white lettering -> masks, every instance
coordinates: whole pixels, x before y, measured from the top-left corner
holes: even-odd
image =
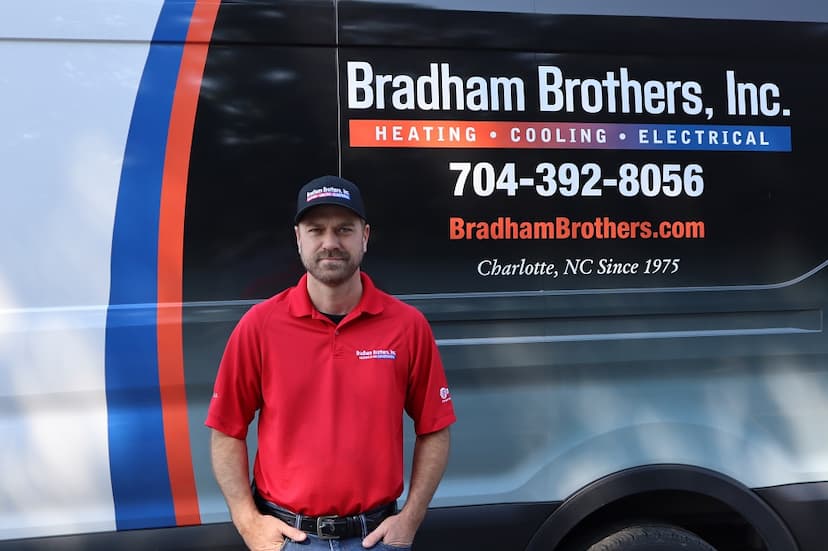
[[[619,68],[617,76],[614,71],[607,71],[605,79],[599,80],[592,78],[581,79],[564,77],[563,71],[558,66],[538,66],[539,106],[540,111],[568,112],[582,111],[586,113],[597,113],[605,109],[610,113],[624,113],[675,114],[680,110],[688,114],[697,115],[703,111],[701,84],[694,81],[669,81],[663,82],[655,80],[641,81],[630,77],[628,68],[624,67]],[[774,90],[768,90],[767,95],[772,96]]]
[[[388,105],[397,111],[418,109],[426,111],[442,110],[503,111],[525,111],[525,91],[524,82],[521,78],[512,76],[494,76],[487,78],[477,75],[465,77],[452,73],[449,63],[429,63],[427,73],[422,75],[376,73],[370,63],[362,61],[348,61],[346,66],[348,109],[385,109]]]

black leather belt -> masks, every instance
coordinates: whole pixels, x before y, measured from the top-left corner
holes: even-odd
[[[297,515],[300,519],[298,528],[306,533],[314,535],[324,539],[333,539],[363,537],[363,522],[366,534],[374,530],[383,520],[397,512],[396,502],[392,502],[361,514],[348,516],[317,516],[317,517],[298,515],[271,502],[266,500],[254,489],[253,494],[254,500],[260,512],[276,517],[291,526],[296,527]]]

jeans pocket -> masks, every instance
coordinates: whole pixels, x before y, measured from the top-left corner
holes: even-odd
[[[379,542],[375,548],[379,550],[394,551],[409,551],[413,548],[411,545],[405,546],[397,546],[385,543],[386,542]]]

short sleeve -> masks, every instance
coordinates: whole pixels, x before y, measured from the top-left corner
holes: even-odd
[[[415,319],[412,325],[412,351],[409,382],[406,399],[406,412],[414,421],[415,431],[418,435],[427,434],[438,431],[450,425],[456,421],[451,395],[440,355],[429,324],[420,312],[416,311]]]
[[[205,424],[209,427],[235,438],[244,439],[247,434],[248,427],[262,403],[261,382],[262,355],[261,350],[261,310],[255,306],[243,316],[229,337],[219,367]]]

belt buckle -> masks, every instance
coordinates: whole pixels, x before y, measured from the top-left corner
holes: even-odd
[[[335,514],[330,516],[321,516],[317,517],[316,528],[316,535],[321,539],[327,540],[336,539],[340,537],[334,534],[335,526],[335,520],[338,518]],[[328,529],[327,533],[323,530]]]

